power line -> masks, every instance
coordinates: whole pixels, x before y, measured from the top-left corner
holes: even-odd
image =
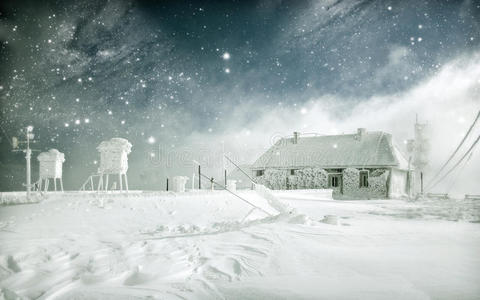
[[[445,173],[443,177],[442,177],[438,180],[432,185],[431,185],[427,188],[430,190],[443,180],[447,176],[453,171],[454,171],[457,166],[471,153],[477,144],[480,140],[480,134],[475,141],[470,147],[467,151],[455,165],[446,173]]]
[[[225,158],[226,158],[245,175],[249,178],[251,182],[255,184],[256,183],[253,178],[249,175],[243,170],[234,162],[227,156],[225,155],[224,154]]]
[[[213,183],[219,186],[223,189],[232,194],[238,198],[245,202],[251,206],[256,209],[258,209],[263,212],[269,216],[273,216],[270,213],[258,206],[257,206],[244,198],[233,192],[225,186],[217,182],[212,178],[210,178],[202,173],[200,173],[201,176],[207,179]]]
[[[454,186],[457,181],[457,180],[463,172],[465,168],[469,162],[473,155],[473,152],[471,152],[467,159],[453,180],[451,184],[447,189],[446,192],[449,193],[450,191]]]
[[[442,166],[437,173],[433,176],[428,185],[431,185],[435,180],[441,173],[450,162],[457,153],[464,143],[470,134],[477,122],[480,118],[480,110],[479,110],[476,117],[474,121],[460,143],[454,151],[447,160]]]

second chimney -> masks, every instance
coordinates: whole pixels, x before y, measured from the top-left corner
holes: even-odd
[[[366,129],[364,128],[358,128],[357,131],[357,138],[358,140],[362,140],[362,138],[366,133]]]
[[[299,132],[295,132],[297,131],[293,132],[293,144],[297,144],[298,143],[299,135],[300,135]]]

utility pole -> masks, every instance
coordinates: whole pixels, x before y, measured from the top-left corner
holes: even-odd
[[[418,115],[416,115],[414,130],[415,135],[413,140],[407,140],[407,149],[409,153],[410,158],[413,162],[414,167],[420,178],[420,194],[423,198],[424,190],[424,173],[425,169],[429,162],[428,156],[430,149],[430,145],[429,140],[427,136],[428,129],[428,125],[425,123],[419,123],[418,119]]]

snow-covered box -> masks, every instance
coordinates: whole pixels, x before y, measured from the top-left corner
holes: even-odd
[[[62,178],[62,167],[64,160],[65,162],[64,154],[60,152],[56,149],[50,149],[49,151],[40,153],[37,158],[40,164],[39,170],[40,178]]]
[[[128,167],[128,155],[131,151],[132,144],[128,142],[128,140],[121,138],[113,138],[108,141],[103,141],[97,148],[101,155],[100,164],[98,171],[101,174],[126,174]]]

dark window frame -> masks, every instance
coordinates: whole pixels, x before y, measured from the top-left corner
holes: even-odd
[[[340,174],[330,174],[329,179],[329,187],[333,187],[336,188],[340,187]]]
[[[263,170],[256,170],[256,176],[259,177],[264,175],[265,171],[266,170],[261,169]]]
[[[369,172],[366,170],[361,170],[359,173],[359,187],[361,188],[365,188],[369,187]]]

